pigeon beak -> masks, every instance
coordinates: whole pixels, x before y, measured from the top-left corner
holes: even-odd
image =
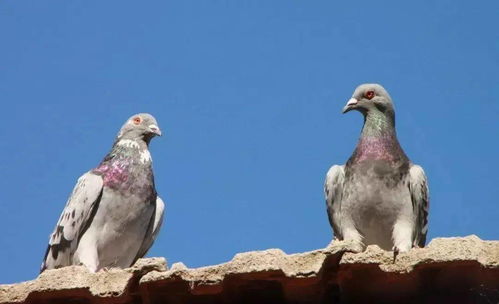
[[[358,103],[358,100],[355,98],[350,98],[347,103],[344,107],[342,111],[342,113],[345,113],[351,110],[353,110]]]
[[[161,136],[162,134],[162,133],[158,126],[154,124],[150,124],[148,128],[149,128],[150,132],[158,136]]]

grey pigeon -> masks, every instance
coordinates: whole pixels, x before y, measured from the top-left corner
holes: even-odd
[[[49,244],[40,271],[72,265],[84,264],[92,273],[104,268],[118,267],[122,268],[129,267],[139,258],[143,257],[152,245],[161,227],[165,207],[155,188],[151,157],[148,147],[151,139],[162,134],[155,119],[151,114],[140,113],[132,116],[122,127],[110,151],[98,166],[81,176],[72,192],[49,240]]]
[[[352,96],[343,109],[343,114],[355,109],[364,115],[364,124],[357,146],[345,165],[334,165],[328,171],[325,183],[325,193],[328,216],[336,238],[340,240],[350,240],[354,242],[356,250],[363,251],[366,245],[376,244],[385,250],[393,250],[395,258],[398,252],[405,252],[414,247],[421,247],[425,245],[428,223],[429,195],[425,173],[421,167],[412,163],[402,149],[396,135],[394,106],[388,93],[380,84],[363,84],[356,88]]]

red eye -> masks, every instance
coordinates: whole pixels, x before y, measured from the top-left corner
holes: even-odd
[[[141,123],[141,118],[140,117],[137,117],[133,118],[133,122],[136,126],[137,125]]]
[[[375,96],[375,95],[374,91],[367,91],[364,95],[364,97],[370,100]]]

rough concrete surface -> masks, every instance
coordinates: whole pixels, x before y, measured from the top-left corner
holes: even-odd
[[[10,285],[0,285],[0,303],[202,303],[428,303],[499,303],[499,241],[483,241],[474,235],[462,238],[436,238],[426,247],[399,254],[394,263],[392,252],[383,251],[378,246],[370,246],[363,253],[353,253],[351,245],[347,242],[334,241],[326,248],[308,252],[288,255],[279,249],[274,249],[236,254],[230,262],[218,265],[191,269],[180,263],[174,264],[170,269],[166,269],[166,261],[162,258],[141,259],[131,269],[113,269],[92,274],[80,265],[45,271],[36,280]]]

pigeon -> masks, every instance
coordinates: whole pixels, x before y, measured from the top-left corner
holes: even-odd
[[[394,250],[394,260],[399,252],[406,252],[414,247],[424,247],[428,228],[429,193],[427,180],[423,168],[412,163],[404,152],[396,136],[394,106],[388,93],[380,84],[362,84],[356,88],[352,96],[343,109],[343,114],[355,109],[364,115],[364,123],[357,146],[345,165],[333,165],[327,173],[324,188],[328,217],[336,239],[353,241],[354,251],[363,251],[367,245],[375,244],[385,250]]]
[[[165,205],[156,192],[152,167],[152,159],[148,148],[151,138],[162,135],[155,118],[151,114],[141,113],[130,117],[120,130],[111,150],[98,166],[80,177],[69,198],[53,232],[49,238],[49,242],[40,271],[72,265],[84,265],[92,272],[115,267],[122,268],[130,267],[138,259],[144,256],[152,245],[158,234],[162,224]]]

